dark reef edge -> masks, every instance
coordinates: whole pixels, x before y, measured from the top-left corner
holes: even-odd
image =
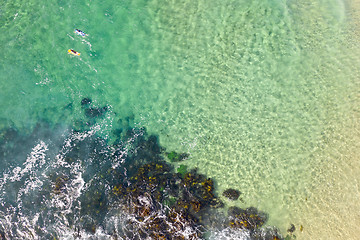
[[[106,218],[110,215],[124,214],[127,216],[121,226],[113,227],[107,233],[121,239],[204,239],[210,230],[234,229],[247,231],[252,239],[293,239],[297,237],[293,233],[295,229],[293,224],[284,238],[276,227],[264,226],[269,215],[253,207],[244,209],[234,206],[229,207],[227,213],[224,213],[224,204],[216,194],[214,187],[214,180],[199,173],[197,169],[187,169],[186,160],[190,158],[190,154],[168,151],[159,144],[158,136],[148,134],[145,128],[130,127],[129,118],[122,118],[123,126],[112,131],[114,141],[110,142],[95,134],[84,137],[74,137],[69,147],[64,151],[64,140],[70,136],[85,136],[89,129],[109,110],[107,106],[97,108],[91,106],[92,102],[90,98],[84,98],[81,102],[81,106],[88,121],[77,124],[57,139],[54,139],[54,132],[61,132],[64,127],[59,125],[51,126],[44,122],[40,122],[30,134],[22,134],[14,128],[9,127],[0,130],[0,157],[5,160],[2,169],[8,169],[19,159],[27,156],[16,156],[17,152],[29,153],[33,144],[41,139],[50,142],[54,149],[48,158],[55,159],[60,153],[65,164],[72,166],[76,163],[82,163],[86,169],[82,176],[85,182],[89,184],[78,199],[80,208],[79,216],[66,215],[70,228],[83,230],[93,235],[97,228],[108,229],[105,225]],[[43,185],[40,191],[44,198],[60,198],[70,193],[68,189],[72,176],[69,170],[56,168],[46,173],[49,181]],[[36,233],[41,238],[60,239],[61,235],[55,231],[42,231],[46,225],[46,220],[40,222]],[[237,200],[242,192],[233,188],[225,190],[222,195],[232,201]],[[0,224],[0,239],[11,239],[17,234],[14,229],[4,229]],[[38,205],[42,204],[40,199]]]

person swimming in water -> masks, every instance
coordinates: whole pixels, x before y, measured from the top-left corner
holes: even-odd
[[[76,30],[74,32],[79,35],[84,37],[88,35],[82,31],[78,29],[74,29]]]
[[[80,53],[75,51],[76,50],[70,49],[69,48],[68,53],[73,55],[80,56]]]

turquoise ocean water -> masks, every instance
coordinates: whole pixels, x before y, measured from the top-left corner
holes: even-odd
[[[268,214],[267,226],[276,226],[283,236],[288,235],[297,239],[358,239],[360,184],[359,148],[360,138],[359,118],[360,91],[360,38],[357,6],[356,1],[324,0],[223,0],[176,0],[69,1],[7,0],[0,2],[0,136],[2,142],[0,161],[0,237],[11,239],[47,239],[53,232],[60,239],[112,239],[106,224],[92,232],[81,228],[77,236],[73,227],[81,217],[81,198],[92,183],[84,174],[93,166],[91,160],[66,165],[62,160],[74,141],[82,141],[93,134],[99,136],[109,143],[116,141],[113,130],[145,127],[148,133],[158,136],[159,144],[170,151],[185,152],[190,155],[182,164],[214,179],[217,196],[228,206],[246,207],[253,206]],[[60,171],[62,166],[71,180],[68,186],[68,195],[58,199],[44,193],[52,171]],[[246,231],[221,229],[210,231],[209,239],[249,239]],[[91,98],[91,107],[104,110],[100,117],[85,116],[81,100]],[[235,188],[242,192],[240,200],[231,201],[220,194],[227,188]],[[74,33],[74,29],[80,29],[89,35],[82,37]],[[81,52],[80,56],[68,55],[68,48]],[[297,228],[292,235],[287,232],[292,223]],[[104,222],[115,219],[117,215],[110,215]],[[89,171],[96,176],[96,168]],[[121,159],[112,166],[121,165]],[[119,219],[127,218],[118,213]],[[74,130],[87,132],[78,134]]]

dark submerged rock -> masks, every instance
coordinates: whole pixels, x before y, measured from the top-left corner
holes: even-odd
[[[81,101],[81,106],[85,107],[91,104],[92,102],[91,98],[83,98]]]
[[[70,110],[70,112],[73,108],[73,103],[71,103],[67,104],[64,108],[64,110]]]
[[[267,216],[268,215],[263,212],[258,211],[256,208],[252,207],[245,209],[246,210],[236,207],[230,207],[228,211],[229,219],[230,217],[229,225],[234,228],[244,228],[250,230],[254,230],[259,228],[266,222],[268,218]]]
[[[293,233],[296,229],[294,224],[291,224],[289,229],[287,229],[287,232],[292,233]]]
[[[91,98],[86,98],[88,97],[81,99],[81,105],[84,110],[85,108],[85,115],[90,118],[94,118],[103,116],[107,111],[108,110],[108,106],[100,107],[90,107],[90,106],[92,102]]]
[[[64,193],[66,190],[66,184],[69,179],[67,176],[58,176],[55,181],[54,186],[53,192],[56,194]]]
[[[0,140],[3,141],[9,141],[17,139],[19,134],[18,133],[15,129],[11,128],[5,128],[0,131]]]
[[[241,193],[240,191],[230,188],[228,189],[223,192],[223,196],[224,196],[231,200],[237,200],[239,197]]]
[[[85,115],[90,118],[92,118],[99,117],[104,115],[108,109],[108,108],[109,107],[105,106],[101,108],[87,108],[85,111]]]

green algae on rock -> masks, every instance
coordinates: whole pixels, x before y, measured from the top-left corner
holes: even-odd
[[[180,154],[174,151],[169,152],[171,153],[166,153],[168,159],[172,162],[177,162],[182,161],[188,158],[189,156],[190,155],[186,153],[182,153]]]
[[[187,171],[187,166],[182,164],[177,168],[177,173],[181,174],[182,177],[184,177]]]

